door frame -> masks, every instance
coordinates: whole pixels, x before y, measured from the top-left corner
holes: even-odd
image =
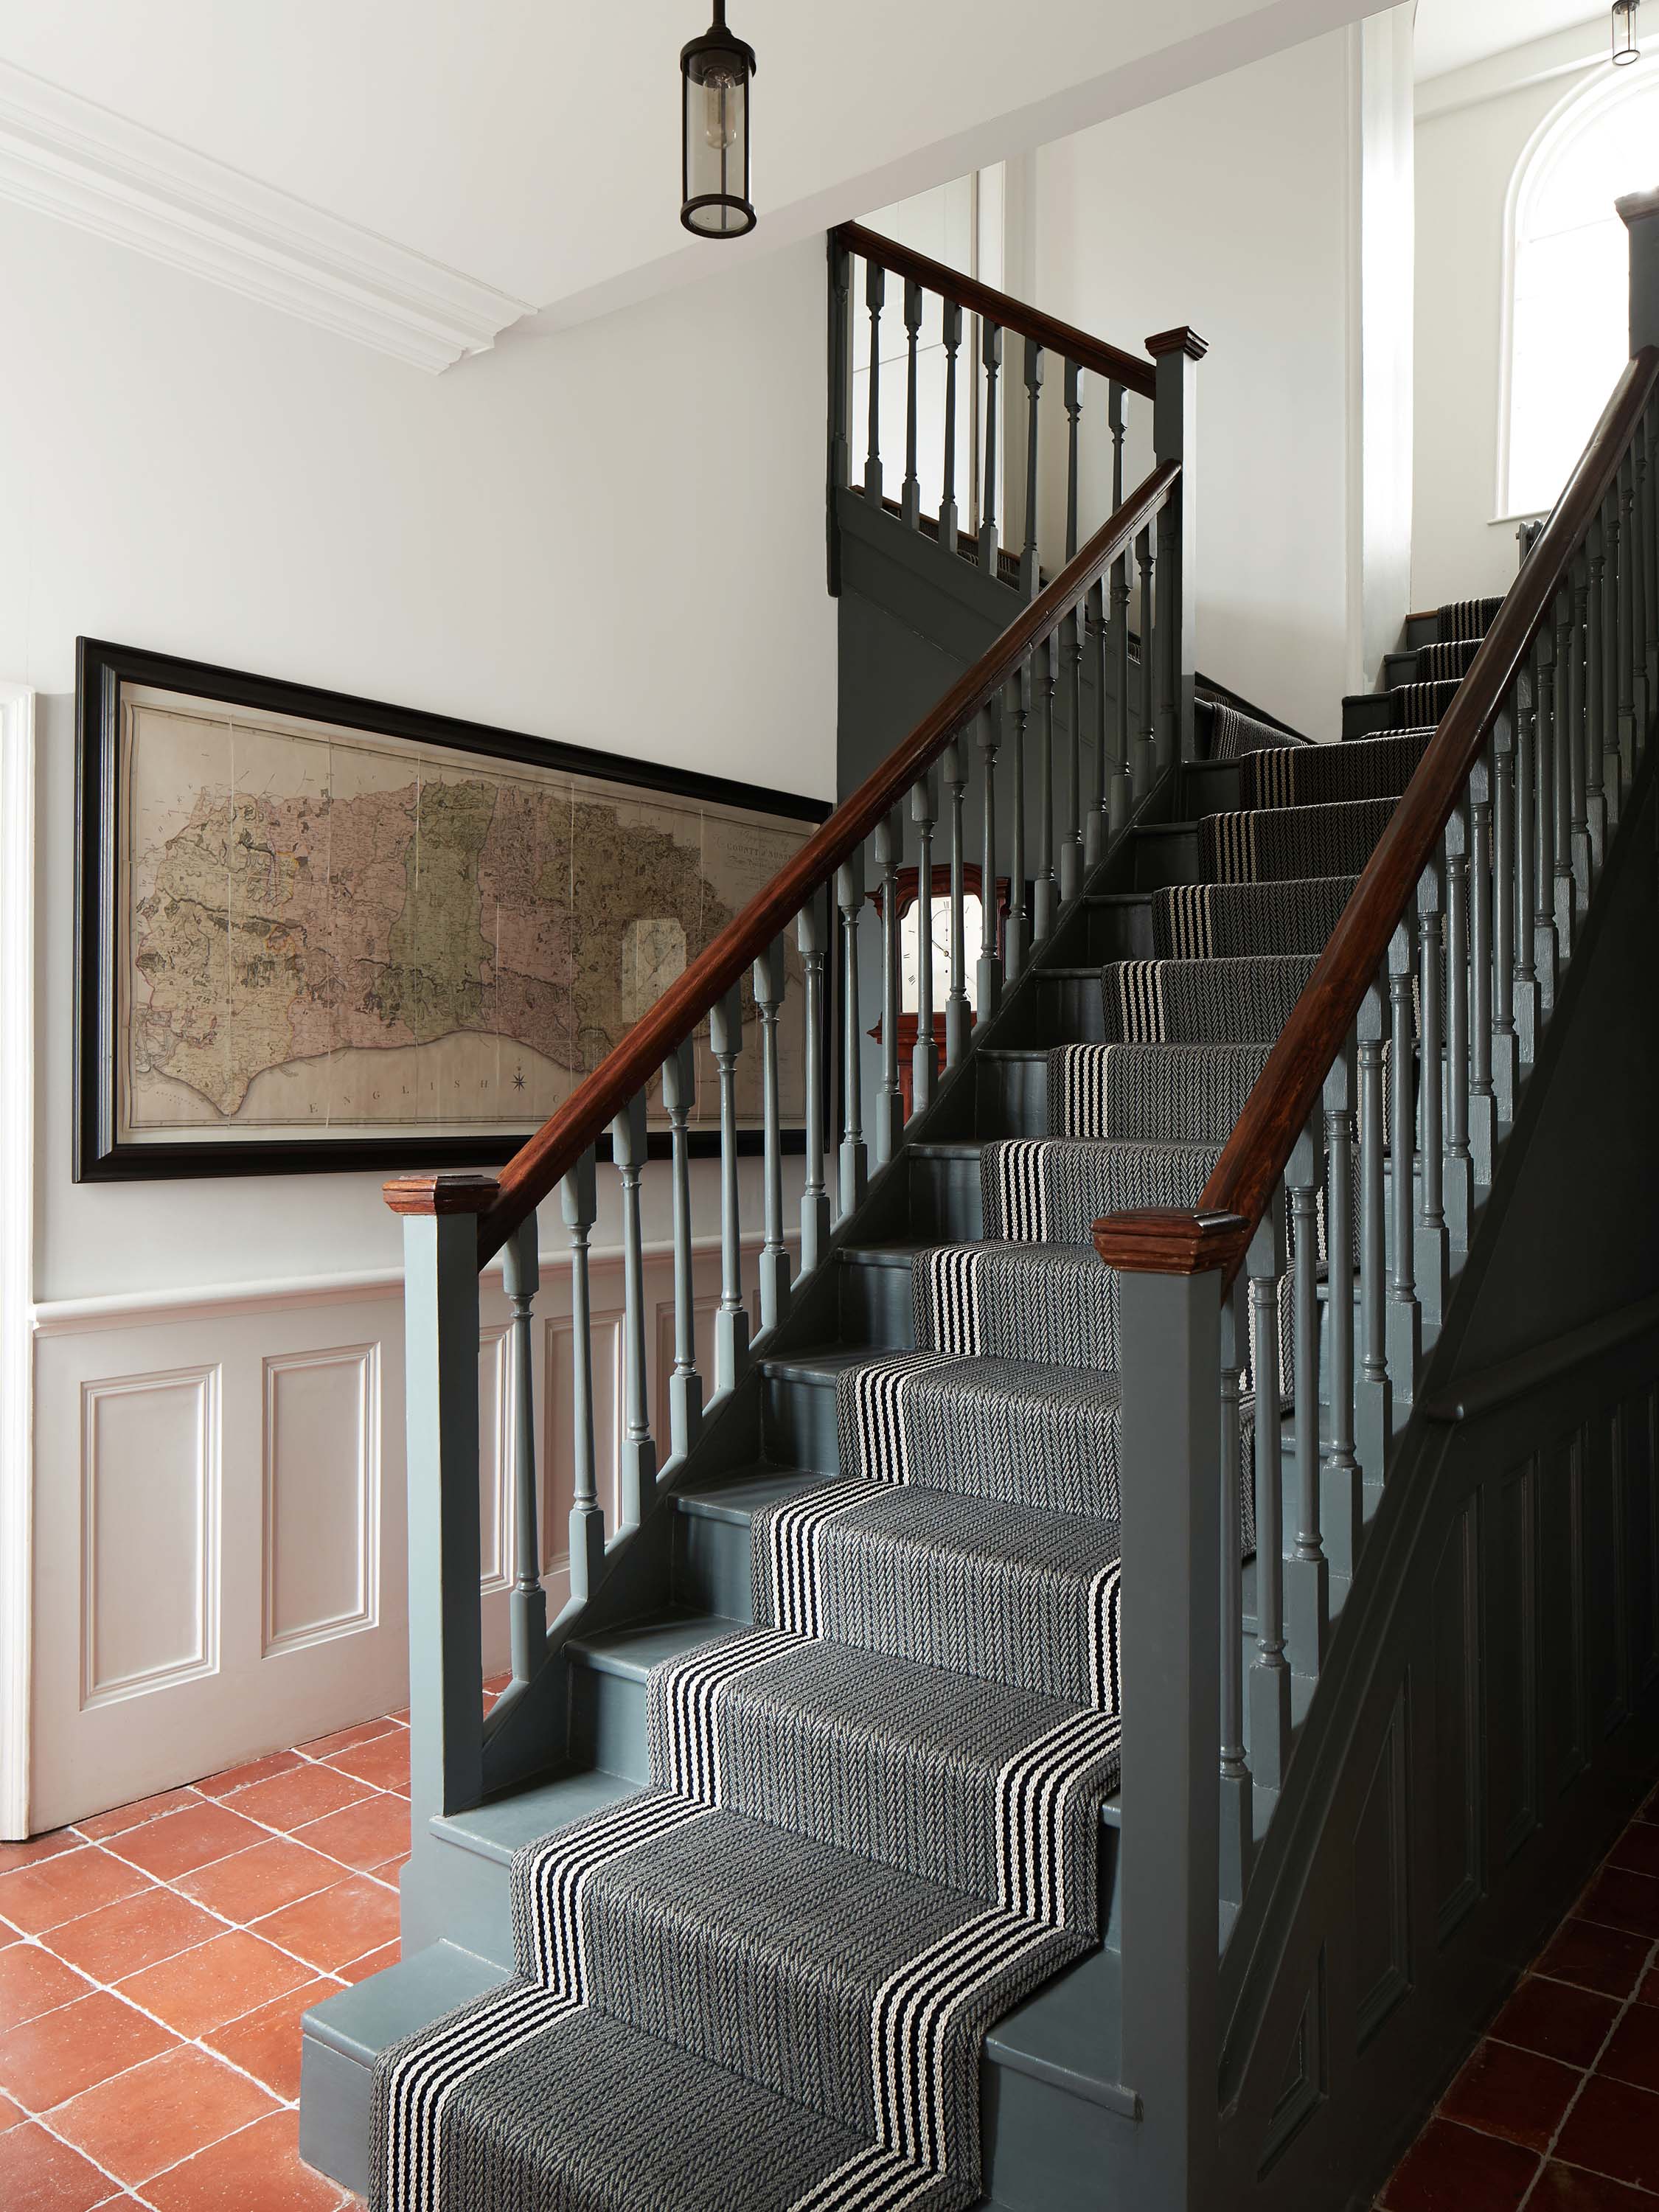
[[[24,684],[0,682],[0,1839],[20,1839],[29,1833],[32,1606],[34,1002],[34,692]]]

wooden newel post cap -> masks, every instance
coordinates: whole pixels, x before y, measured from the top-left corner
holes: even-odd
[[[1248,1246],[1250,1231],[1248,1220],[1230,1212],[1197,1212],[1175,1209],[1149,1208],[1122,1212],[1094,1223],[1094,1244],[1100,1260],[1121,1272],[1188,1275],[1231,1267]]]
[[[1146,350],[1155,361],[1166,354],[1180,351],[1195,362],[1202,359],[1209,350],[1208,343],[1188,326],[1182,325],[1149,337],[1145,343]]]
[[[483,1213],[493,1203],[498,1193],[497,1177],[485,1170],[447,1170],[393,1177],[383,1185],[384,1200],[392,1212],[404,1216],[427,1216]]]

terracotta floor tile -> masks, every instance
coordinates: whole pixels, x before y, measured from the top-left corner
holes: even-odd
[[[1547,2148],[1582,2077],[1579,2071],[1537,2053],[1505,2044],[1483,2041],[1462,2071],[1441,2105],[1443,2117],[1540,2152]]]
[[[1596,1923],[1642,1935],[1650,1942],[1659,1936],[1659,1879],[1608,1867],[1595,1878],[1575,1908],[1576,1914]]]
[[[80,1839],[70,1829],[60,1829],[23,1842],[0,1843],[0,1874],[9,1873],[76,1848]]]
[[[1654,2212],[1655,2199],[1649,2194],[1601,2176],[1553,2161],[1547,2165],[1528,2203],[1528,2212]]]
[[[369,1869],[374,1877],[394,1887],[399,1887],[402,1869],[407,1863],[406,1856],[385,1862]]]
[[[270,1778],[295,1769],[304,1764],[293,1750],[283,1749],[198,1781],[194,1787],[204,1794],[218,1800]]]
[[[1614,2031],[1609,2047],[1596,2066],[1597,2074],[1659,2094],[1659,2009],[1645,2005],[1632,2005]]]
[[[344,1981],[354,1984],[360,1982],[398,1962],[401,1956],[401,1944],[393,1941],[342,1966],[337,1970]]]
[[[299,2157],[297,2113],[281,2111],[210,2148],[148,2185],[143,2194],[158,2212],[241,2212],[256,2203],[262,2212],[334,2212],[343,2196],[338,2187],[302,2164]]]
[[[79,1832],[91,1839],[105,1839],[130,1831],[173,1811],[199,1805],[203,1801],[193,1789],[181,1787],[97,1814],[76,1824]]]
[[[397,1724],[388,1717],[381,1717],[309,1741],[296,1747],[302,1756],[313,1759],[321,1760],[394,1731]]]
[[[110,1984],[210,1939],[222,1931],[222,1923],[184,1897],[167,1888],[155,1888],[87,1917],[54,1932],[53,1947],[60,1955],[98,1980]]]
[[[27,2111],[40,2113],[155,2057],[175,2044],[175,2037],[128,2004],[105,1991],[94,1991],[68,2005],[0,2035],[0,2086]]]
[[[407,1796],[410,1787],[410,1740],[406,1731],[395,1731],[337,1755],[330,1761],[331,1765],[379,1789],[398,1791]]]
[[[234,1801],[234,1809],[275,1829],[288,1832],[363,1798],[368,1792],[365,1784],[326,1765],[307,1764],[237,1792]]]
[[[125,1859],[136,1863],[159,1880],[169,1883],[180,1875],[263,1840],[264,1831],[223,1805],[197,1800],[190,1808],[174,1812],[111,1840],[107,1847]]]
[[[9,2131],[0,2142],[0,2201],[23,2212],[86,2212],[109,2201],[110,2180],[76,2151],[32,2123]]]
[[[483,1686],[487,1692],[498,1696],[509,1686],[513,1678],[510,1670],[485,1679]]]
[[[398,1901],[394,1893],[360,1875],[350,1875],[335,1887],[288,1906],[258,1923],[255,1931],[328,1972],[391,1942],[398,1934]]]
[[[1623,1999],[1632,1992],[1644,1971],[1650,1945],[1633,1933],[1600,1926],[1572,1916],[1565,1920],[1534,1967],[1536,1972]]]
[[[344,1985],[331,1976],[310,1980],[277,2001],[206,2033],[205,2042],[287,2101],[298,2098],[300,2087],[301,2021],[306,2011]]]
[[[1554,2154],[1559,2160],[1659,2193],[1659,2096],[1599,2075],[1591,2076],[1561,2132]]]
[[[3,2133],[23,2122],[26,2117],[21,2109],[9,2097],[0,2092],[0,2133]]]
[[[397,1724],[406,1728],[410,1725],[410,1709],[404,1708],[386,1717]]]
[[[235,1929],[122,1981],[118,1992],[187,2037],[197,2038],[284,1995],[311,1978],[305,1966],[245,1929]]]
[[[368,1871],[390,1858],[403,1859],[410,1849],[410,1810],[405,1798],[379,1793],[293,1832],[293,1840],[328,1855],[360,1871]]]
[[[1530,1975],[1520,1984],[1487,2032],[1494,2039],[1535,2051],[1580,2069],[1589,2068],[1618,2014],[1619,2005],[1613,1998],[1559,1981]]]
[[[1431,2120],[1386,2186],[1381,2202],[1391,2212],[1515,2212],[1540,2165],[1536,2155],[1514,2145],[1438,2118]]]
[[[1608,1863],[1613,1867],[1642,1874],[1650,1877],[1659,1877],[1659,1826],[1634,1822],[1625,1832],[1609,1854]]]
[[[216,2057],[191,2045],[180,2045],[132,2073],[93,2088],[54,2112],[53,2128],[125,2184],[137,2185],[246,2124],[275,2108],[269,2094]]]
[[[0,1877],[0,1916],[27,1934],[40,1934],[152,1887],[149,1876],[121,1863],[97,1846],[87,1845]]]
[[[283,1838],[274,1838],[179,1879],[176,1887],[182,1893],[238,1923],[247,1923],[342,1879],[339,1863]]]
[[[14,2027],[69,2002],[88,1992],[89,1983],[46,1949],[21,1942],[0,1951],[0,2025]]]

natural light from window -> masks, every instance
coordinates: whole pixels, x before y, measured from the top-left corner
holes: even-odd
[[[1588,439],[1628,356],[1627,234],[1613,207],[1617,198],[1659,185],[1659,62],[1645,62],[1626,72],[1606,71],[1594,90],[1548,127],[1528,157],[1514,193],[1506,454],[1498,501],[1502,515],[1523,517],[1548,511]]]

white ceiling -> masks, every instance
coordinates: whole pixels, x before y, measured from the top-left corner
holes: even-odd
[[[836,220],[1146,101],[1366,13],[1376,0],[1048,0],[1037,8],[989,0],[844,0],[833,9],[793,0],[729,0],[732,25],[757,47],[755,189],[763,223],[746,246],[691,243],[678,225],[678,46],[705,25],[708,0],[0,0],[0,61],[160,137],[145,175],[170,172],[193,209],[212,196],[213,165],[225,165],[232,203],[268,188],[261,222],[280,232],[283,194],[336,222],[328,250],[338,261],[338,222],[396,246],[503,296],[501,324],[531,302],[556,323],[577,319],[723,265],[727,256],[787,243]],[[0,120],[0,192],[80,220],[64,190],[42,196],[15,180],[34,159],[26,97]],[[95,146],[100,118],[89,112],[70,136]],[[130,225],[90,224],[143,246]],[[130,168],[141,132],[123,140]]]
[[[1419,0],[1414,21],[1416,76],[1422,81],[1590,20],[1608,22],[1611,5],[1588,6],[1585,0]]]

